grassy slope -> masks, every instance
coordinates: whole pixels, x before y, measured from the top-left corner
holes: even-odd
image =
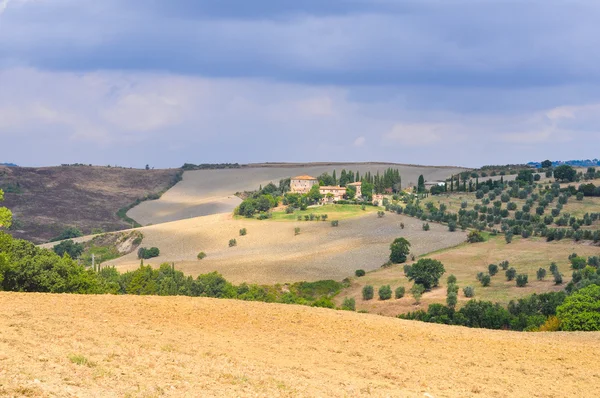
[[[466,396],[495,397],[500,396],[593,397],[600,387],[600,333],[521,333],[470,329],[405,321],[377,316],[297,306],[181,297],[92,296],[0,293],[0,304],[4,316],[0,316],[0,359],[3,371],[0,381],[0,396],[126,396],[131,397],[186,396],[388,396],[417,397],[429,396],[450,397]]]
[[[17,230],[12,232],[15,237],[28,239],[40,243],[58,235],[67,226],[76,226],[86,233],[90,233],[93,228],[101,228],[108,231],[126,228],[130,225],[119,219],[116,214],[119,209],[150,193],[157,193],[168,187],[178,170],[145,170],[82,166],[76,167],[24,168],[10,168],[0,167],[0,187],[19,183],[21,193],[6,193],[4,205],[12,209],[18,224]]]
[[[278,209],[272,212],[272,221],[297,221],[298,216],[302,217],[303,222],[304,220],[304,216],[312,214],[316,215],[328,215],[327,221],[336,220],[343,220],[383,210],[383,208],[372,206],[366,206],[364,211],[362,210],[360,205],[322,205],[324,206],[312,207],[304,211],[298,210],[291,214],[286,214],[284,209]],[[242,219],[244,218],[236,217],[236,219]]]
[[[340,294],[337,299],[341,302],[344,297],[356,297],[357,308],[393,316],[402,313],[421,308],[425,309],[430,303],[445,303],[446,293],[446,277],[453,273],[457,278],[461,290],[459,294],[459,303],[465,303],[468,299],[462,294],[462,288],[468,285],[475,286],[476,299],[493,301],[507,304],[509,300],[532,294],[560,290],[565,286],[555,286],[548,270],[550,262],[556,262],[564,278],[565,285],[570,279],[572,271],[569,265],[568,255],[573,252],[583,256],[599,255],[599,247],[566,240],[548,243],[538,238],[523,239],[516,237],[511,244],[506,244],[502,236],[492,237],[488,242],[473,244],[463,244],[453,248],[438,251],[424,257],[437,259],[444,264],[446,272],[443,276],[439,287],[424,295],[420,306],[416,305],[408,292],[404,299],[384,301],[374,300],[366,302],[362,300],[361,292],[364,285],[371,284],[377,290],[380,286],[389,284],[394,289],[399,286],[405,286],[407,290],[413,285],[403,274],[403,265],[397,265],[387,269],[376,270],[361,278],[354,278],[352,286]],[[492,263],[498,264],[506,259],[519,273],[529,274],[529,285],[524,288],[516,287],[515,281],[507,282],[503,270],[493,277],[490,287],[482,287],[476,278],[478,272],[488,273],[488,265]],[[544,281],[536,281],[536,272],[541,266],[548,271],[548,275]]]

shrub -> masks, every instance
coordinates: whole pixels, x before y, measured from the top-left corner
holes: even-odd
[[[425,231],[429,231],[430,229],[430,225],[428,223],[424,223],[422,227],[423,230]]]
[[[511,267],[512,268],[507,269],[505,273],[507,281],[512,281],[516,276],[516,269]]]
[[[328,215],[326,214],[322,214],[321,217],[322,221],[326,221],[328,217]]]
[[[590,285],[579,290],[566,298],[563,304],[557,308],[557,315],[561,323],[562,330],[569,331],[600,331],[600,285]]]
[[[491,277],[489,274],[485,274],[481,279],[481,283],[483,287],[486,287],[490,285],[491,281]]]
[[[409,280],[421,285],[426,289],[430,289],[433,287],[438,286],[440,277],[444,274],[445,270],[444,266],[440,261],[431,259],[421,259],[412,265],[407,275]]]
[[[452,284],[456,284],[457,280],[456,276],[452,274],[450,275],[449,275],[447,279],[447,283],[448,285]]]
[[[390,286],[389,285],[385,285],[380,287],[378,292],[380,300],[389,300],[392,296],[392,290]]]
[[[383,211],[379,211],[377,212],[378,218],[381,218],[385,216],[385,212]]]
[[[559,272],[556,272],[552,274],[554,279],[555,285],[559,285],[563,283],[562,273],[561,275]]]
[[[453,292],[450,292],[447,296],[446,301],[448,308],[454,309],[456,306],[458,299],[457,293]]]
[[[363,300],[369,300],[373,299],[374,295],[374,291],[373,286],[369,285],[365,285],[362,290],[362,294]]]
[[[465,297],[470,298],[474,297],[475,293],[475,291],[474,287],[470,286],[465,286],[467,287],[463,288],[463,292],[465,296]]]
[[[332,220],[331,222],[331,226],[334,227],[338,227],[339,225],[339,221],[337,220]]]
[[[151,247],[153,248],[139,248],[138,251],[138,258],[141,259],[148,259],[156,257],[158,257],[160,253],[159,249],[155,247]]]
[[[201,252],[197,255],[197,259],[200,260],[204,259],[207,256],[205,252]]]
[[[365,275],[367,273],[364,270],[360,269],[359,269],[355,271],[355,276],[357,277],[361,277]]]
[[[583,257],[577,257],[571,258],[571,265],[574,270],[577,270],[585,268],[587,264],[587,260]]]
[[[550,272],[553,274],[558,272],[558,268],[556,263],[554,262],[552,262],[549,268]]]
[[[492,276],[496,275],[498,273],[499,269],[497,265],[495,264],[490,264],[488,267],[489,274]]]
[[[229,247],[233,247],[237,245],[237,240],[235,239],[230,239],[229,242]]]
[[[467,242],[471,243],[475,243],[484,242],[484,238],[482,234],[478,231],[471,231],[468,236],[467,238]]]
[[[239,234],[240,236],[244,236],[247,235],[247,229],[245,228],[243,228],[239,230]]]
[[[72,259],[76,259],[80,257],[84,250],[84,245],[80,243],[76,243],[70,239],[69,240],[65,240],[58,244],[54,246],[52,250],[58,255],[62,257],[65,253],[69,255]]]
[[[447,294],[452,293],[458,293],[459,289],[459,286],[457,284],[453,283],[447,286]]]
[[[537,280],[541,281],[545,278],[546,274],[546,270],[543,268],[539,268],[536,273]]]
[[[559,331],[561,328],[561,324],[559,319],[555,316],[550,316],[546,321],[546,322],[539,327],[536,331],[543,332],[552,332]]]
[[[419,304],[423,293],[425,292],[425,287],[419,284],[414,284],[410,291],[417,304]]]
[[[390,254],[390,261],[397,264],[406,262],[408,254],[410,253],[410,243],[404,238],[396,238],[390,246],[391,253]]]
[[[509,261],[505,261],[507,260],[500,262],[500,268],[501,266],[502,270],[507,270],[509,266]]]
[[[510,244],[512,241],[514,235],[513,232],[509,231],[508,230],[505,234],[505,240],[507,244]]]
[[[405,293],[405,287],[401,286],[397,288],[396,287],[395,293],[395,297],[396,299],[400,299],[404,297]]]
[[[516,278],[516,283],[517,287],[524,287],[527,285],[528,281],[528,275],[526,274],[518,274]]]
[[[294,230],[295,236],[300,234],[300,229],[301,231],[300,227],[295,227]]]
[[[584,193],[582,192],[578,192],[576,196],[576,200],[578,201],[582,201],[584,198]]]
[[[353,298],[345,298],[340,309],[350,311],[355,311],[355,299]]]
[[[457,225],[456,222],[452,221],[451,220],[448,224],[449,231],[451,232],[455,232],[456,230]]]

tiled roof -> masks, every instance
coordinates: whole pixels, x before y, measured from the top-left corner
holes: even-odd
[[[300,176],[299,176],[291,178],[291,180],[317,180],[317,178],[307,175],[302,175]]]

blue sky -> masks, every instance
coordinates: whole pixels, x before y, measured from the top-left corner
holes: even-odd
[[[185,162],[336,161],[391,161],[405,163],[467,165],[525,162],[531,160],[599,157],[600,123],[600,3],[591,1],[524,1],[264,0],[247,1],[157,0],[0,0],[0,138],[3,142],[0,160],[27,165],[74,163],[114,164],[141,167],[147,163],[157,167],[179,166]]]

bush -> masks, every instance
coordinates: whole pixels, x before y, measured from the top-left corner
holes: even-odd
[[[322,214],[321,217],[322,221],[326,221],[328,217],[328,215],[326,214]]]
[[[410,291],[417,304],[419,304],[423,293],[425,292],[425,287],[422,285],[418,284],[414,284]]]
[[[230,239],[229,242],[229,247],[233,247],[237,245],[237,240],[235,239]]]
[[[505,261],[507,260],[500,262],[500,268],[501,266],[502,270],[507,270],[509,266],[509,261]]]
[[[516,269],[511,267],[512,268],[507,269],[505,273],[507,281],[512,281],[516,276]]]
[[[337,220],[332,220],[331,222],[331,226],[334,227],[338,227],[339,225],[339,221]]]
[[[201,252],[197,255],[197,259],[200,260],[204,259],[207,256],[205,252]]]
[[[385,212],[383,211],[379,211],[377,212],[378,218],[381,218],[385,216]]]
[[[455,232],[456,230],[457,225],[456,222],[452,221],[451,220],[448,224],[449,231],[451,232]]]
[[[490,264],[488,267],[489,274],[492,276],[496,275],[498,273],[499,269],[497,265],[495,264]]]
[[[560,319],[562,330],[569,331],[600,331],[600,285],[590,285],[572,294],[571,296],[567,297],[563,304],[557,308],[557,317]]]
[[[552,262],[549,268],[550,272],[553,274],[557,273],[558,272],[558,268],[556,263],[554,262]]]
[[[247,235],[247,229],[245,228],[243,228],[239,230],[239,234],[240,236],[244,236]]]
[[[508,230],[505,234],[505,240],[507,244],[510,244],[512,241],[514,235],[513,232],[509,231]]]
[[[374,295],[374,291],[373,286],[369,285],[367,285],[363,287],[362,292],[362,296],[365,301],[373,299]]]
[[[449,275],[447,279],[447,283],[448,285],[452,284],[456,284],[457,280],[456,276],[452,274],[450,275]]]
[[[561,275],[559,272],[556,272],[552,274],[554,279],[555,285],[559,285],[563,283],[562,273]]]
[[[458,293],[459,289],[459,286],[457,284],[453,283],[447,286],[447,294],[452,293]]]
[[[430,229],[430,225],[428,223],[424,223],[422,227],[423,230],[425,231],[429,231]]]
[[[350,311],[355,311],[355,299],[353,298],[345,298],[340,309]]]
[[[380,300],[389,300],[392,296],[392,290],[390,286],[389,285],[385,285],[380,287],[378,292]]]
[[[470,286],[465,286],[467,287],[463,288],[463,292],[465,296],[465,297],[470,298],[474,297],[475,293],[475,291],[474,287]]]
[[[571,258],[571,265],[574,270],[579,270],[585,268],[587,264],[587,260],[583,257],[582,257],[576,256],[578,257]]]
[[[148,259],[158,257],[160,253],[159,249],[155,247],[153,247],[148,249],[146,248],[139,248],[138,251],[138,258],[141,259]]]
[[[295,227],[294,229],[294,233],[295,235],[299,235],[301,230],[300,227]]]
[[[484,242],[484,238],[482,234],[478,231],[471,231],[468,236],[467,238],[467,242],[472,243],[477,243]]]
[[[397,264],[406,262],[408,254],[410,253],[410,243],[404,238],[396,238],[390,246],[390,261]]]
[[[76,259],[80,257],[84,250],[84,246],[80,243],[76,243],[72,240],[69,239],[64,241],[53,247],[53,251],[58,255],[62,257],[65,253],[69,255],[72,259]]]
[[[400,299],[404,297],[405,293],[405,287],[401,286],[397,288],[396,287],[395,293],[395,297],[396,299]]]
[[[518,274],[516,278],[516,283],[517,287],[524,287],[527,285],[528,281],[528,275],[526,274]]]
[[[481,279],[481,283],[483,287],[487,287],[490,285],[491,281],[491,277],[489,274],[485,274]]]
[[[355,271],[355,276],[357,277],[361,277],[365,275],[367,273],[364,270],[360,269],[359,269]]]
[[[546,270],[543,268],[539,268],[536,273],[537,280],[541,281],[544,280],[544,279],[546,275]]]
[[[438,286],[440,277],[444,274],[445,270],[444,266],[440,261],[431,259],[421,259],[412,265],[407,275],[409,280],[421,285],[427,290],[433,287]]]

